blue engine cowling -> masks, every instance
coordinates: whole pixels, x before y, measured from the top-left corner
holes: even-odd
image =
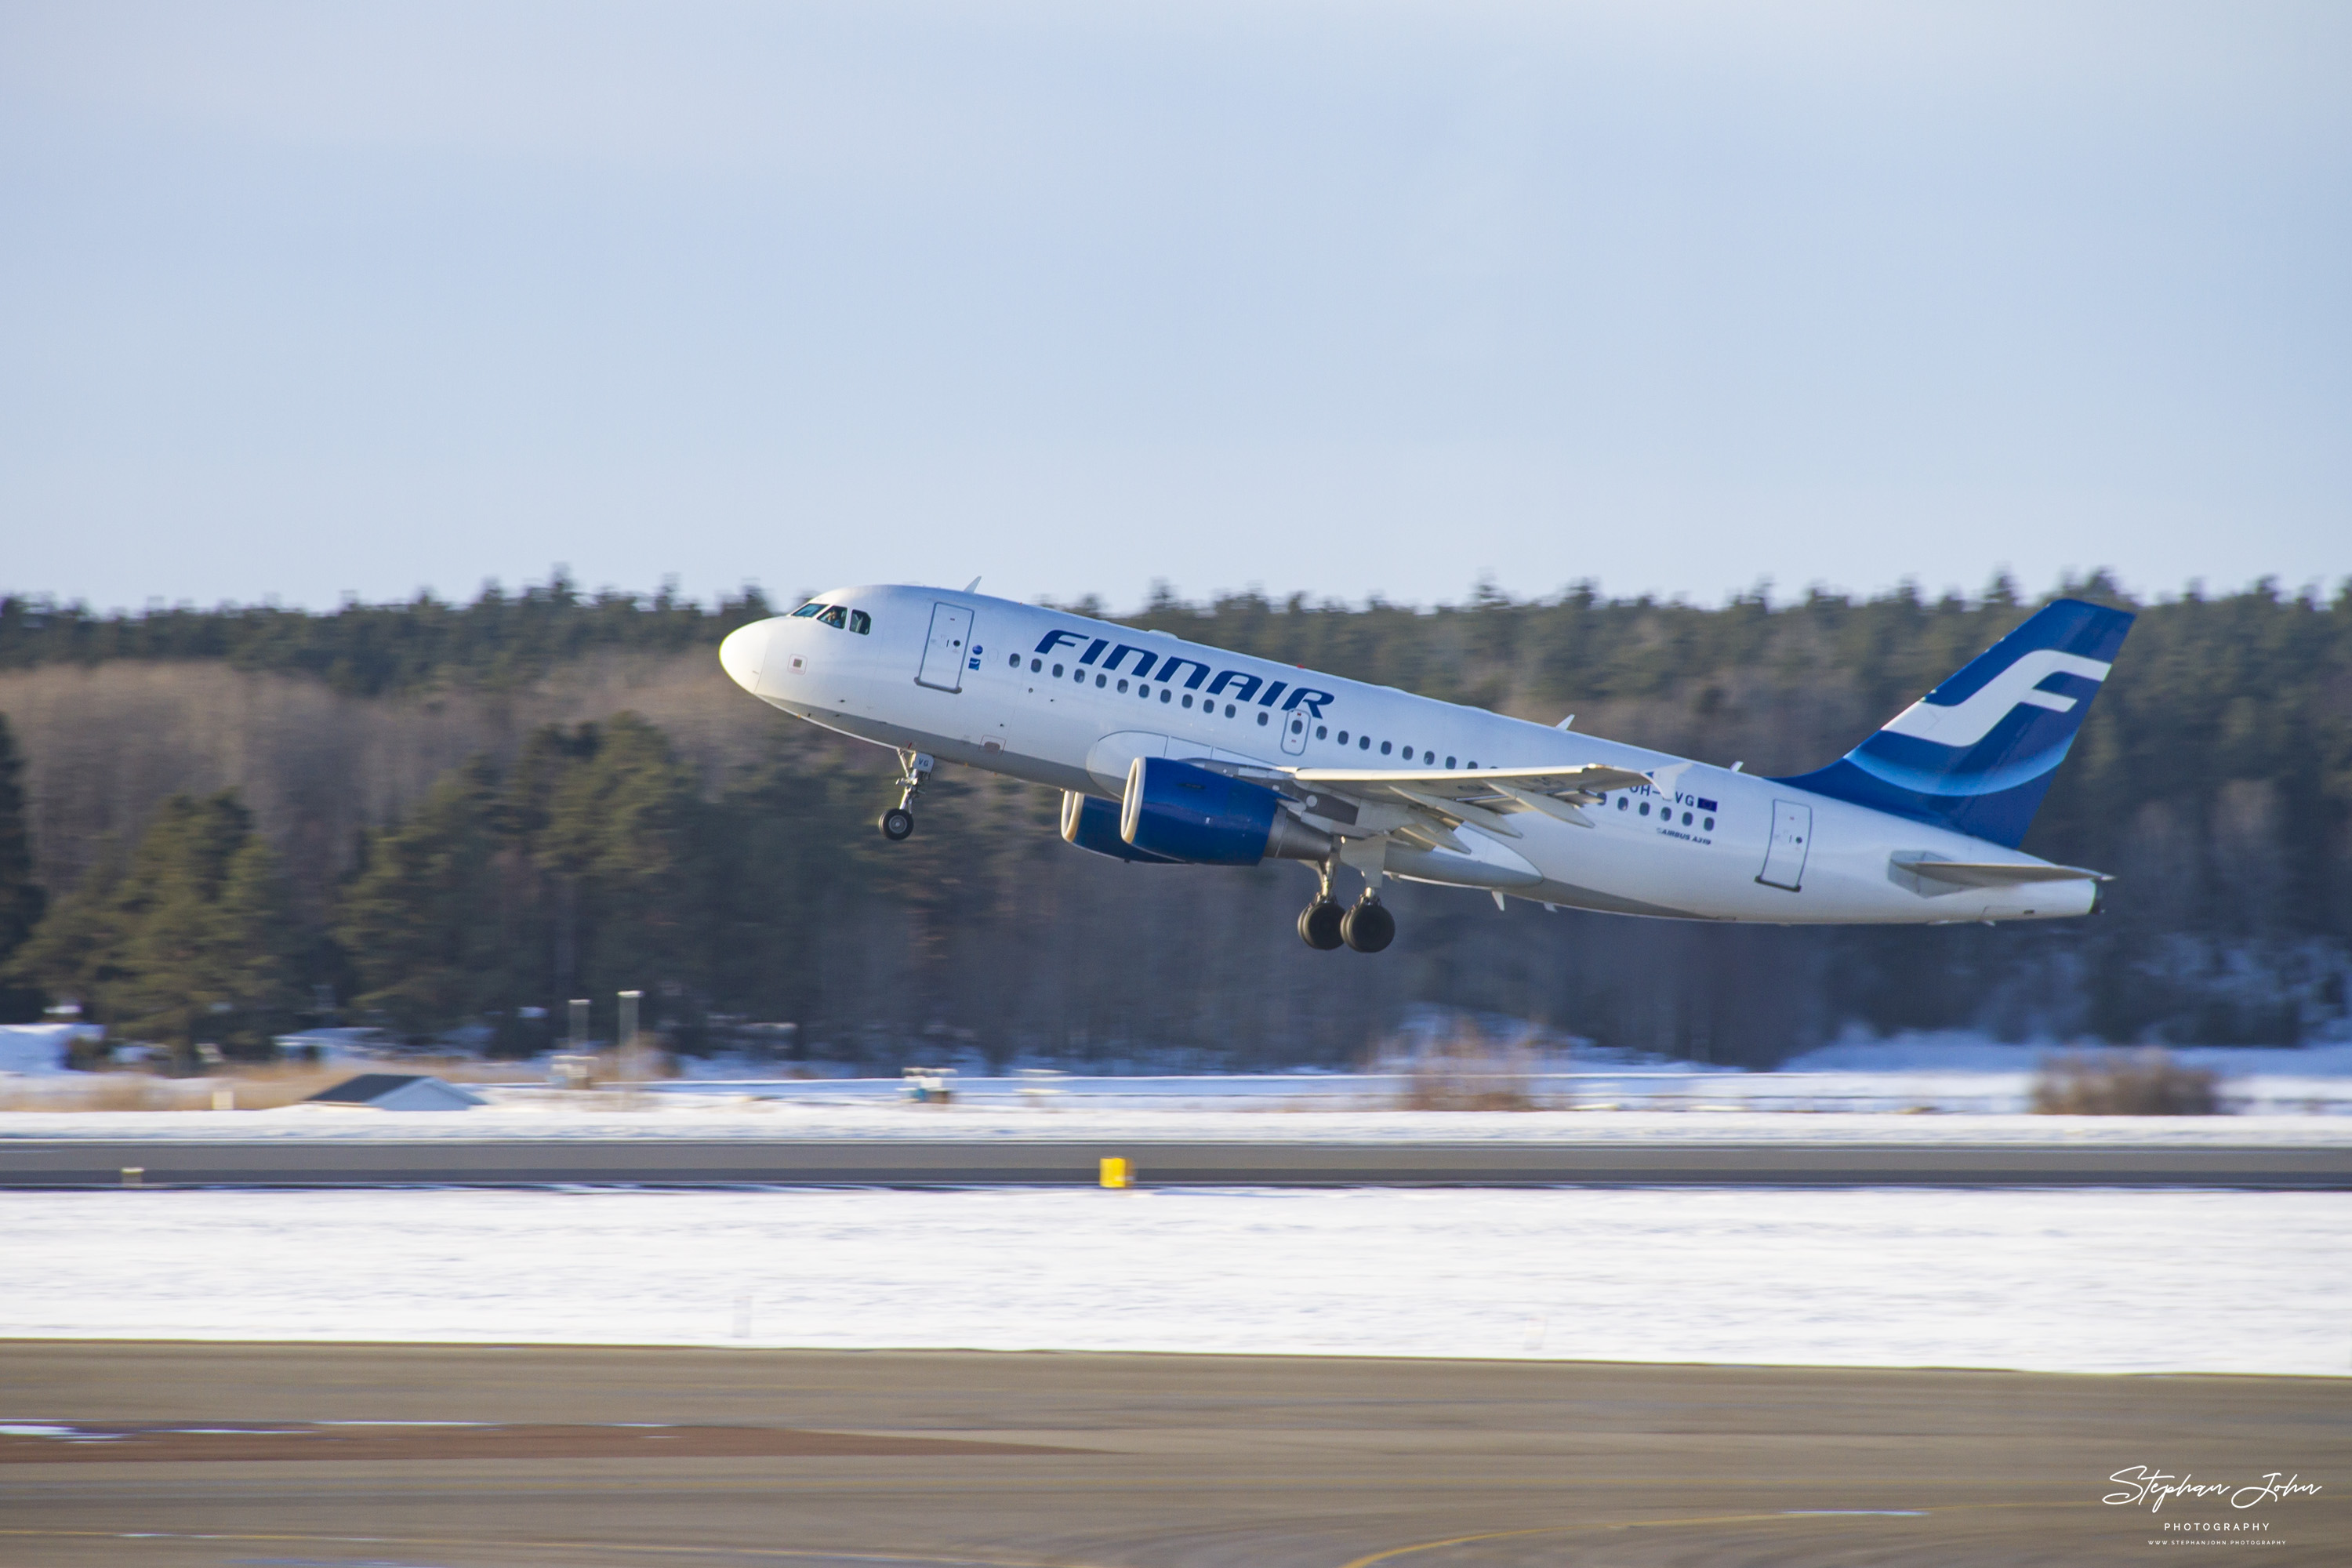
[[[1128,847],[1171,860],[1220,865],[1255,865],[1268,857],[1318,859],[1334,853],[1332,840],[1282,811],[1280,796],[1272,789],[1178,760],[1145,756],[1132,763],[1120,810],[1119,837]]]
[[[1120,807],[1119,803],[1066,790],[1061,815],[1061,835],[1066,841],[1089,851],[1137,863],[1173,864],[1170,858],[1137,848],[1126,843],[1119,835]]]

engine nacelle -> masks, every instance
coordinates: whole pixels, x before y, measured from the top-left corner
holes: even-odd
[[[1169,858],[1136,848],[1120,838],[1120,804],[1074,791],[1065,791],[1061,815],[1061,835],[1066,840],[1084,849],[1136,863],[1173,863]]]
[[[1172,860],[1217,865],[1254,865],[1270,857],[1320,860],[1335,853],[1330,837],[1298,821],[1282,808],[1280,795],[1269,788],[1171,758],[1140,757],[1131,764],[1120,809],[1119,837],[1130,847]]]

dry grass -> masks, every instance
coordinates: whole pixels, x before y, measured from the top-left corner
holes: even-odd
[[[1423,1052],[1405,1069],[1405,1082],[1397,1100],[1400,1109],[1444,1111],[1526,1111],[1548,1109],[1532,1092],[1536,1066],[1532,1053],[1522,1044],[1496,1042],[1475,1027],[1465,1027]]]
[[[2078,1115],[2210,1115],[2221,1113],[2213,1072],[2180,1067],[2162,1049],[2074,1053],[2043,1059],[2032,1090],[2032,1108],[2038,1113]]]
[[[453,1058],[405,1058],[370,1063],[239,1065],[236,1069],[208,1076],[175,1079],[129,1070],[28,1079],[0,1082],[0,1111],[27,1112],[237,1110],[269,1110],[298,1104],[326,1089],[365,1072],[421,1073],[461,1083],[512,1082],[528,1074],[522,1065]]]

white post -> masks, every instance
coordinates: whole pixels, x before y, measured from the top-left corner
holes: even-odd
[[[642,992],[638,990],[625,990],[618,993],[618,1021],[617,1033],[622,1077],[630,1083],[632,1095],[641,1093],[647,1074],[638,1048],[638,1011]]]

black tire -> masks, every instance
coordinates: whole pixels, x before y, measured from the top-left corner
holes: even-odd
[[[887,810],[879,817],[878,827],[885,837],[894,842],[901,842],[909,837],[914,830],[915,821],[911,813],[904,808],[894,807]]]
[[[1358,903],[1348,910],[1340,924],[1340,933],[1347,946],[1357,952],[1370,953],[1382,951],[1392,942],[1396,929],[1395,917],[1378,901]]]
[[[1343,945],[1341,928],[1346,913],[1335,900],[1319,900],[1303,910],[1297,920],[1298,933],[1307,945],[1318,951],[1333,951]]]

